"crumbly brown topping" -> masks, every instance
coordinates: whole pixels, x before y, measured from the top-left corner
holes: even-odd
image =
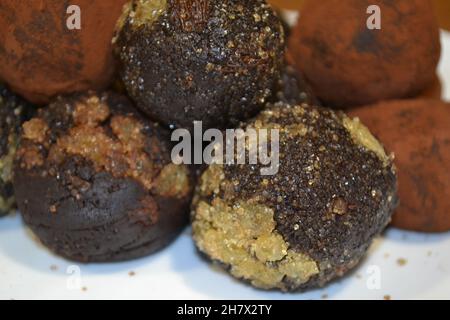
[[[29,170],[35,167],[38,167],[44,165],[44,158],[38,145],[28,145],[25,147],[20,147],[17,152],[17,157],[21,160],[20,164],[22,168],[25,168]]]
[[[23,137],[36,143],[42,143],[47,139],[48,127],[46,123],[43,120],[39,119],[33,119],[23,124]]]
[[[185,197],[189,192],[190,188],[188,170],[183,166],[176,166],[172,164],[156,163],[148,153],[149,147],[157,156],[161,151],[161,146],[153,137],[146,135],[144,123],[132,114],[113,114],[106,99],[93,95],[78,99],[73,102],[72,123],[60,134],[55,137],[50,132],[49,124],[42,118],[35,118],[24,124],[24,137],[26,141],[19,152],[22,165],[28,169],[44,165],[45,160],[45,150],[49,151],[46,156],[49,165],[60,165],[69,156],[79,156],[91,162],[96,171],[106,171],[118,178],[131,178],[139,182],[148,190],[154,190],[164,196]]]
[[[106,103],[106,102],[100,100],[98,96],[91,96],[83,101],[77,102],[73,115],[73,120],[75,124],[80,125],[95,126],[104,121],[109,117],[110,111]]]

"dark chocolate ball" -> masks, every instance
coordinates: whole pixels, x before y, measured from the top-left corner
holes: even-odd
[[[131,2],[129,8],[124,14],[116,42],[116,51],[121,62],[121,75],[129,94],[136,103],[138,107],[155,119],[167,125],[190,128],[194,120],[203,121],[204,128],[224,127],[255,115],[273,94],[283,66],[284,38],[282,23],[269,5],[263,0],[236,1],[232,0],[171,0],[151,1],[137,0]]]
[[[21,125],[26,120],[32,109],[28,103],[11,93],[7,88],[0,84],[0,217],[8,213],[14,208],[15,204],[12,183],[13,160],[16,152],[19,139]]]
[[[288,291],[300,290],[323,285],[335,278],[343,275],[358,264],[374,238],[386,227],[397,202],[396,191],[396,177],[391,158],[387,156],[382,146],[359,121],[327,109],[306,105],[289,105],[280,103],[270,107],[249,123],[245,128],[259,130],[267,128],[279,129],[279,165],[278,174],[267,176],[261,175],[261,165],[211,165],[202,176],[194,198],[192,215],[194,239],[199,250],[215,261],[226,267],[233,276],[243,280],[258,288]]]
[[[286,64],[284,68],[280,79],[278,83],[278,87],[276,96],[279,101],[289,104],[300,104],[304,103],[317,105],[320,103],[310,87],[306,82],[303,76],[296,69],[296,68],[289,64]]]
[[[150,122],[137,113],[126,98],[112,93],[95,94],[89,93],[66,98],[60,98],[46,108],[41,110],[36,117],[24,124],[21,144],[16,154],[14,185],[18,206],[25,222],[46,246],[63,257],[82,262],[105,262],[131,259],[149,254],[163,247],[176,237],[188,221],[188,211],[192,187],[190,174],[186,166],[172,164],[170,157],[170,146],[167,132],[156,124]]]
[[[298,67],[311,85],[313,90],[325,105],[344,108],[372,103],[382,100],[415,96],[432,83],[440,56],[440,46],[439,29],[430,0],[348,0],[344,1],[336,0],[320,1],[306,0],[299,22],[294,29],[289,41],[289,48]],[[368,24],[373,27],[371,17],[374,13],[369,7],[377,4],[380,10],[380,29],[369,29]]]

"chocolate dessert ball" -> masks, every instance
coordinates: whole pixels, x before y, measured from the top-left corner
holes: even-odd
[[[221,128],[252,116],[259,111],[273,94],[283,66],[284,38],[282,23],[269,5],[263,0],[236,1],[232,0],[194,0],[190,1],[170,0],[153,1],[134,0],[122,17],[116,42],[117,53],[121,62],[120,72],[129,94],[143,111],[166,125],[189,128],[194,120],[202,121],[205,128],[217,127]]]
[[[435,11],[436,14],[440,25],[443,29],[450,30],[450,1],[446,0],[433,0]]]
[[[408,100],[385,102],[352,110],[351,115],[360,117],[363,122],[384,142],[387,148],[395,153],[395,163],[398,169],[399,189],[400,204],[393,217],[393,225],[403,229],[426,232],[441,232],[450,231],[450,104],[435,100],[419,99],[415,100]]]
[[[12,184],[12,173],[13,161],[19,140],[20,128],[22,124],[26,119],[27,115],[31,112],[31,107],[24,101],[10,92],[7,88],[0,84],[0,217],[10,212],[13,208],[15,203]]]
[[[54,1],[2,0],[0,4],[0,59],[0,79],[9,84],[13,90],[35,103],[47,103],[51,97],[61,94],[86,90],[105,88],[109,83],[114,71],[114,66],[111,45],[111,41],[116,23],[127,0],[94,1],[90,0]],[[69,29],[67,25],[77,27],[74,12],[69,6],[77,5],[80,10],[80,29]]]
[[[187,167],[174,165],[171,161],[167,133],[157,125],[150,122],[137,113],[126,98],[110,93],[98,95],[90,93],[67,98],[60,98],[43,110],[34,118],[23,125],[23,138],[17,153],[15,168],[14,185],[18,206],[23,215],[24,221],[44,244],[59,255],[73,260],[85,262],[107,262],[131,259],[149,254],[163,247],[176,237],[188,221],[192,182]]]
[[[342,276],[357,264],[364,255],[373,238],[381,232],[389,222],[396,203],[396,178],[391,158],[387,156],[383,148],[363,124],[344,115],[327,109],[302,105],[288,105],[281,103],[273,106],[264,111],[245,128],[259,130],[266,128],[279,129],[279,169],[277,174],[270,176],[261,175],[261,165],[211,165],[202,176],[193,203],[193,234],[198,249],[211,259],[226,267],[234,277],[239,278],[258,288],[292,291],[322,286],[333,279]]]
[[[305,78],[298,70],[295,66],[294,59],[292,56],[291,52],[287,51],[285,54],[285,65],[279,84],[277,95],[277,100],[289,104],[300,104],[305,103],[315,105],[319,105],[321,104],[310,86],[305,79]]]
[[[319,102],[312,92],[308,85],[294,67],[286,64],[284,68],[280,79],[277,85],[276,98],[280,101],[289,104],[303,104],[301,103],[315,104]],[[195,175],[198,179],[201,175],[208,166],[204,163],[199,165],[194,165]],[[210,142],[204,142],[202,148],[204,152]],[[194,155],[192,155],[192,163],[194,163]]]
[[[433,81],[431,83],[426,89],[421,92],[415,97],[413,98],[433,99],[441,100],[443,96],[443,93],[441,80],[437,74],[436,74]]]
[[[281,77],[278,84],[277,99],[288,104],[300,104],[304,103],[318,105],[319,103],[318,99],[316,98],[309,85],[305,82],[304,78],[292,65],[286,64]]]
[[[351,0],[343,1],[337,0],[319,1],[307,0],[302,10],[301,18],[290,39],[289,47],[293,54],[298,68],[302,71],[318,97],[327,105],[337,107],[348,107],[367,104],[387,99],[413,97],[433,82],[440,53],[439,31],[431,3],[427,0]],[[378,5],[381,11],[381,29],[368,29],[367,22],[372,22],[367,11],[370,5]]]

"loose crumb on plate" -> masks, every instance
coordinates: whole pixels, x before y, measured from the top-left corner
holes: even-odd
[[[50,267],[49,267],[51,271],[56,271],[54,272],[58,271],[59,267],[56,265],[50,265]]]
[[[397,258],[397,264],[400,266],[405,266],[407,264],[407,260],[403,258],[399,258],[398,260]]]
[[[85,292],[89,289],[87,287],[83,287],[80,289],[84,292]]]
[[[389,301],[387,300],[391,300],[391,296],[389,295],[384,295],[383,299],[384,297],[384,300]]]
[[[131,277],[132,277],[136,275],[137,274],[133,271],[131,271],[127,274]]]

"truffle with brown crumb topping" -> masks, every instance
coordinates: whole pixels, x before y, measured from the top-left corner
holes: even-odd
[[[59,99],[39,112],[37,116],[23,125],[22,141],[16,155],[14,184],[18,205],[26,223],[44,244],[58,254],[70,259],[85,262],[105,262],[131,259],[152,253],[166,245],[186,226],[192,187],[191,176],[186,166],[171,164],[168,132],[141,116],[124,97],[111,93],[94,94],[90,93]]]

